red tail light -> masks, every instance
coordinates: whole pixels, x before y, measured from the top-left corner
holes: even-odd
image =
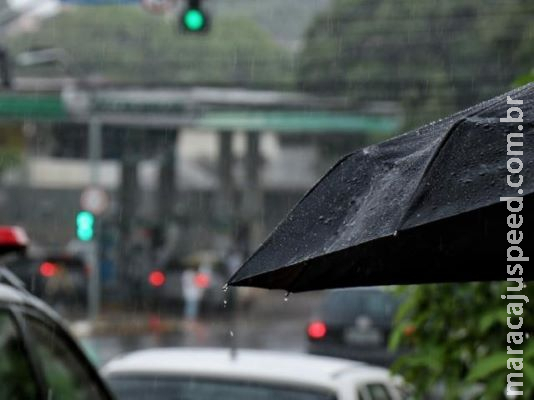
[[[327,327],[325,323],[321,321],[313,321],[308,325],[307,332],[309,338],[314,339],[321,339],[325,337],[327,332]]]
[[[149,280],[150,285],[154,286],[155,287],[159,287],[163,285],[165,283],[166,279],[165,275],[163,272],[159,271],[155,270],[157,271],[152,271],[149,275],[148,282]]]
[[[39,270],[40,274],[45,277],[53,277],[58,271],[58,266],[55,264],[51,262],[44,262],[40,265]]]
[[[210,283],[210,278],[207,274],[201,273],[197,273],[194,280],[196,286],[199,288],[205,289],[209,287]]]

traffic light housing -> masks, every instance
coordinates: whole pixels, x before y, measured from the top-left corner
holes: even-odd
[[[187,4],[180,16],[179,22],[180,30],[187,33],[198,33],[207,32],[209,28],[210,21],[209,16],[201,6],[200,0],[187,0]]]
[[[79,211],[76,216],[76,230],[77,238],[82,241],[88,241],[92,240],[94,236],[95,226],[95,218],[94,214],[88,211]]]

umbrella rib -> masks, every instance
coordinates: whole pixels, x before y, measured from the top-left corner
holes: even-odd
[[[410,197],[407,207],[399,219],[399,223],[397,225],[396,231],[400,231],[405,223],[408,217],[408,211],[410,210],[416,196],[423,180],[433,165],[439,153],[458,126],[464,122],[469,118],[475,115],[485,111],[495,106],[498,102],[499,98],[482,108],[467,114],[463,117],[455,122],[448,130],[443,139],[439,144],[434,152],[431,157],[423,172],[421,177]]]
[[[260,245],[257,250],[244,261],[239,269],[233,273],[230,277],[227,282],[230,284],[236,279],[240,272],[243,267],[254,257],[256,253],[263,249],[268,243],[270,240],[272,235],[277,232],[279,228],[283,225],[285,221],[308,197],[320,184],[323,181],[336,169],[336,167],[344,162],[353,155],[352,153],[344,156],[340,159],[328,170],[326,174],[319,179],[289,211],[284,219],[280,221],[273,231]],[[248,278],[246,277],[241,277],[240,280]],[[302,260],[299,262],[305,262],[308,260]],[[277,268],[270,270],[273,271],[277,269]],[[297,280],[294,278],[293,283]],[[250,275],[254,277],[254,274]]]
[[[414,190],[410,196],[408,203],[408,207],[406,207],[403,213],[399,219],[399,223],[397,225],[396,231],[400,231],[405,222],[408,217],[408,213],[412,206],[412,205],[422,183],[428,172],[432,167],[437,157],[441,150],[452,134],[453,131],[471,115],[469,115],[455,122],[449,129],[442,140],[437,147],[432,155],[423,172]]]

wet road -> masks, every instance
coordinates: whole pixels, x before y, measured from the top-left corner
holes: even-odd
[[[155,347],[185,346],[190,347],[235,347],[297,351],[306,351],[306,324],[320,301],[322,295],[318,293],[292,295],[286,302],[281,292],[265,292],[258,297],[251,308],[246,312],[240,311],[234,318],[229,310],[224,310],[217,314],[197,321],[187,321],[167,315],[158,315],[147,313],[120,313],[107,316],[108,320],[101,324],[100,329],[96,329],[83,321],[72,324],[71,328],[95,363],[101,365],[118,355],[130,351]]]

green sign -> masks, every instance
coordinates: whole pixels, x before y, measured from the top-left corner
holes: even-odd
[[[0,118],[13,119],[61,119],[67,117],[67,112],[59,95],[18,94],[0,94]]]
[[[196,123],[197,126],[206,128],[254,130],[270,130],[283,133],[304,133],[327,134],[332,133],[357,134],[361,133],[391,135],[398,131],[401,127],[401,121],[397,118],[386,116],[370,116],[345,113],[321,111],[312,111],[308,112],[300,111],[210,111],[201,116]]]

